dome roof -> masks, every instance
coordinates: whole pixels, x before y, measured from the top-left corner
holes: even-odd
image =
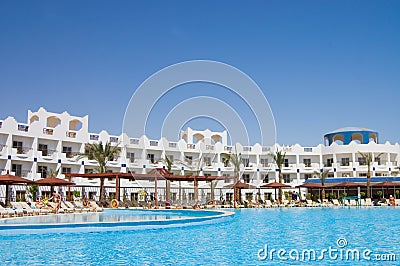
[[[331,134],[345,132],[361,131],[372,132],[376,132],[375,130],[367,129],[369,128],[353,127],[343,127],[345,128],[341,128],[327,133],[325,134]]]

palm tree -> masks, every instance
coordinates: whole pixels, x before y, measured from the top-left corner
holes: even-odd
[[[113,146],[107,141],[104,145],[101,141],[98,143],[92,143],[86,144],[85,153],[80,155],[78,158],[86,157],[91,160],[95,160],[97,162],[96,173],[106,173],[108,169],[108,163],[113,160],[118,156],[122,149],[117,145]],[[104,183],[105,179],[104,177],[100,177],[100,202],[104,202]]]
[[[276,152],[271,154],[271,155],[273,158],[274,163],[277,165],[278,171],[279,183],[283,184],[282,172],[282,168],[285,162],[285,158],[286,154],[284,151],[284,153],[280,150],[276,150]],[[279,202],[282,202],[283,196],[282,188],[279,188],[278,199],[279,197]]]
[[[364,161],[367,166],[367,189],[366,197],[369,198],[371,197],[370,185],[371,173],[370,168],[373,161],[373,155],[371,152],[367,153],[357,152],[360,154]],[[382,154],[381,152],[379,155],[374,158],[379,158]]]
[[[234,169],[234,184],[236,184],[239,180],[240,172],[240,168],[243,163],[243,161],[241,157],[241,154],[235,153],[234,154],[230,153],[221,153],[222,162],[224,163],[224,166],[232,165]],[[234,187],[234,188],[234,207],[236,207],[236,202],[239,197],[240,199],[239,190]]]
[[[167,169],[167,171],[171,173],[174,162],[172,161],[170,156],[165,155],[164,158],[161,159],[161,163],[162,161],[165,165]],[[168,180],[166,180],[166,192],[165,199],[168,203],[170,200],[170,181]],[[179,183],[180,185],[180,180]]]
[[[316,171],[314,172],[314,176],[315,174],[319,179],[320,177],[322,187],[321,196],[322,202],[325,198],[325,179],[327,178],[330,171],[331,170],[322,170],[322,168],[320,172]]]

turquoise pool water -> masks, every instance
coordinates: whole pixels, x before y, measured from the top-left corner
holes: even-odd
[[[277,209],[238,209],[233,217],[214,223],[196,224],[192,226],[99,232],[57,232],[34,234],[0,234],[2,260],[1,264],[28,264],[41,265],[45,264],[126,265],[163,265],[167,264],[188,265],[261,265],[265,264],[316,265],[330,265],[334,263],[341,265],[398,265],[400,261],[400,243],[399,239],[400,227],[400,208],[373,207],[375,208],[299,208]],[[317,253],[316,260],[306,254],[312,251]],[[271,256],[265,257],[265,248],[270,252],[275,249]],[[287,251],[278,258],[278,250]],[[327,253],[322,250],[330,250],[332,254]],[[357,259],[357,251],[362,258]],[[391,260],[383,262],[375,259]],[[303,252],[305,257],[300,256]]]

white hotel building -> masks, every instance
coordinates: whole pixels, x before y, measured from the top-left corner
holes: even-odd
[[[234,189],[223,188],[234,180],[223,180],[224,176],[234,175],[232,166],[225,167],[221,159],[221,153],[237,152],[241,154],[243,161],[241,172],[241,181],[259,187],[263,184],[277,180],[277,171],[270,154],[278,149],[282,149],[286,154],[286,160],[283,169],[283,181],[293,187],[313,177],[315,171],[330,170],[329,177],[340,179],[347,178],[359,178],[365,176],[368,170],[358,152],[372,152],[376,157],[371,168],[372,176],[392,176],[398,169],[400,148],[398,144],[379,144],[377,132],[360,128],[345,128],[325,135],[325,143],[314,147],[302,147],[302,145],[263,147],[258,144],[251,146],[243,146],[237,143],[234,147],[227,145],[227,132],[196,131],[189,128],[181,134],[181,139],[175,143],[166,139],[151,140],[144,136],[110,135],[105,131],[94,133],[88,132],[88,116],[80,117],[72,116],[65,112],[60,114],[48,112],[42,107],[36,112],[28,111],[27,123],[21,123],[10,117],[0,121],[0,170],[2,174],[8,173],[35,180],[46,177],[51,169],[61,169],[58,177],[63,178],[65,173],[92,173],[97,165],[95,161],[77,158],[77,154],[85,152],[85,143],[109,141],[119,145],[122,151],[120,157],[110,163],[109,170],[115,172],[123,172],[146,173],[155,168],[163,168],[162,158],[169,155],[174,163],[172,171],[176,174],[189,175],[193,174],[221,176],[221,181],[217,183],[215,199],[231,199]],[[154,183],[142,181],[138,183],[134,180],[122,179],[120,185],[124,196],[137,200],[138,190],[154,191]],[[193,201],[193,182],[171,182],[171,200]],[[78,185],[71,189],[80,191],[92,198],[99,198],[99,179],[77,178],[71,180]],[[199,182],[199,199],[205,201],[210,197],[210,184]],[[11,198],[19,197],[25,193],[25,188],[21,186],[10,186]],[[105,182],[107,194],[115,193],[115,180],[110,179]],[[165,190],[161,181],[159,189],[159,200],[165,199]],[[244,190],[246,197],[255,196],[259,189]],[[0,186],[0,198],[4,200],[5,186]],[[266,189],[260,192],[266,197],[274,191]],[[41,187],[42,193],[48,193],[49,188]],[[65,196],[65,188],[60,192]]]

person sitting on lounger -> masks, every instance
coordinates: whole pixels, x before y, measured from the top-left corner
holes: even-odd
[[[56,203],[55,211],[57,214],[61,206],[61,195],[59,193],[55,192],[53,192],[53,196],[48,200],[53,200],[54,203]]]

